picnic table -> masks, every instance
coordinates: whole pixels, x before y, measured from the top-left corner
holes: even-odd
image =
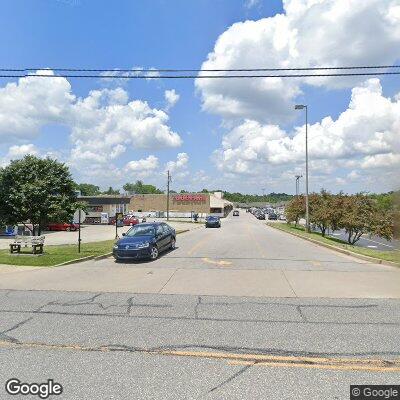
[[[21,253],[21,247],[27,248],[31,246],[33,254],[43,254],[43,248],[44,244],[45,236],[25,236],[17,235],[14,240],[10,245],[10,253]]]

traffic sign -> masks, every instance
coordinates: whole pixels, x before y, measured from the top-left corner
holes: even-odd
[[[85,220],[87,216],[87,215],[84,210],[79,209],[75,211],[73,218],[73,223],[75,223],[75,224],[79,223],[79,212],[80,214],[80,223],[83,223]]]

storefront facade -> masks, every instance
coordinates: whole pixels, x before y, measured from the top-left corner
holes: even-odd
[[[128,196],[80,196],[78,200],[87,203],[86,207],[87,217],[85,223],[102,223],[105,219],[105,214],[110,218],[114,217],[117,212],[122,212],[124,215],[131,214],[138,216],[145,216],[150,215],[154,217],[165,217],[167,210],[167,194],[137,194]],[[224,217],[233,209],[233,204],[225,200],[224,201],[222,192],[214,193],[185,193],[181,194],[175,193],[170,194],[169,199],[169,212],[171,217],[176,217],[191,218],[194,213],[202,217],[212,214]]]
[[[212,214],[221,216],[222,217],[227,215],[233,207],[233,204],[223,199],[222,191],[214,193],[186,193],[180,194],[174,193],[169,195],[169,208],[170,216],[190,217],[194,213],[204,216]],[[161,216],[165,216],[167,209],[167,194],[138,194],[131,196],[129,210],[134,213],[139,213],[156,212]]]
[[[78,201],[82,202],[86,204],[85,211],[87,215],[85,222],[89,224],[94,224],[105,223],[106,218],[110,218],[115,217],[117,212],[121,212],[126,215],[129,209],[130,197],[128,196],[105,196],[82,196],[78,197]]]

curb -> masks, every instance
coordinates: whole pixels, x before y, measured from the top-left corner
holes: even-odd
[[[92,255],[93,256],[89,256],[81,258],[75,259],[58,264],[51,266],[52,267],[58,267],[66,265],[78,263],[93,259],[96,257]]]
[[[111,252],[107,253],[106,253],[99,256],[93,257],[93,260],[97,261],[100,260],[107,258],[111,256],[112,256],[113,253]]]
[[[267,226],[300,238],[313,243],[321,246],[338,252],[343,254],[352,256],[359,259],[373,263],[392,266],[400,267],[398,263],[393,262],[384,260],[377,258],[364,255],[348,250],[337,247],[333,245],[327,244],[311,238],[308,238],[294,232],[289,232],[276,226],[273,224],[266,224]]]

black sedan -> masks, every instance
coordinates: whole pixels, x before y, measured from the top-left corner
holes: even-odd
[[[149,259],[153,260],[157,259],[160,253],[165,250],[175,248],[176,240],[176,233],[174,229],[165,223],[160,222],[156,223],[144,223],[133,226],[126,234],[123,234],[124,237],[117,241],[113,248],[113,256],[117,261],[122,260],[149,258]]]
[[[207,216],[205,222],[205,226],[206,228],[211,227],[215,227],[220,228],[221,226],[220,218],[216,216]]]

